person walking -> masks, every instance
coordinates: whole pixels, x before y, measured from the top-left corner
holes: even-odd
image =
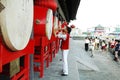
[[[99,40],[96,36],[95,41],[95,49],[98,50],[99,48]]]
[[[61,46],[62,54],[63,68],[62,72],[64,72],[60,75],[63,76],[67,76],[68,74],[68,63],[67,59],[69,52],[69,41],[71,29],[70,27],[65,27],[67,28],[63,29],[61,34],[58,34],[58,38],[61,38],[62,40]]]
[[[90,39],[89,47],[89,51],[90,50],[92,55],[90,56],[93,57],[94,55],[94,53],[95,41],[94,39]]]
[[[120,42],[119,39],[115,47],[115,51],[114,60],[118,62],[119,61],[118,54],[120,50]]]
[[[85,39],[85,51],[88,51],[89,47],[89,40],[87,36]]]
[[[113,38],[111,42],[110,40],[110,51],[113,55],[114,53],[113,54],[115,46],[116,44],[116,42]]]
[[[102,46],[101,47],[102,51],[106,51],[106,44],[104,39],[102,42]]]

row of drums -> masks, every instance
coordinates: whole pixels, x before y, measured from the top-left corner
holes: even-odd
[[[35,29],[36,30],[34,34],[42,36],[46,36],[50,41],[51,37],[51,36],[54,31],[54,30],[58,28],[58,26],[61,26],[61,23],[59,22],[57,17],[53,16],[53,12],[55,11],[57,7],[57,2],[56,4],[55,0],[23,0],[0,0],[0,28],[2,36],[3,39],[8,48],[13,51],[16,51],[24,49],[28,43],[30,39],[31,34],[33,30],[33,26],[36,26]],[[44,7],[47,5],[48,5],[48,7]],[[39,27],[40,27],[40,29],[36,29]],[[36,5],[34,5],[34,1]],[[54,25],[54,29],[53,27]]]

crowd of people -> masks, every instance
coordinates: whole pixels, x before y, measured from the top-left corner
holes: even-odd
[[[85,51],[91,51],[91,57],[95,56],[94,55],[94,50],[100,50],[104,52],[110,51],[114,56],[114,60],[118,62],[119,61],[120,47],[120,40],[105,38],[107,39],[101,39],[97,37],[93,38],[86,37],[85,40]]]

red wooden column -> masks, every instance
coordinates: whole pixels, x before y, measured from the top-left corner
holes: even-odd
[[[2,50],[3,50],[1,44],[0,47],[0,52],[1,50],[0,55],[0,72],[2,72],[2,52],[1,54]]]
[[[29,72],[26,72],[29,71],[30,71],[30,55],[26,55],[25,57],[24,64],[25,69],[27,70],[25,73],[26,77],[25,75],[26,79],[28,76],[28,80],[29,80],[30,75]]]
[[[50,62],[52,62],[53,58],[54,56],[55,58],[56,50],[56,38],[53,34],[50,41]]]

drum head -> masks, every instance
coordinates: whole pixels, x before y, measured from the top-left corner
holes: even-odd
[[[25,48],[29,41],[32,30],[33,20],[33,0],[0,0],[0,3],[4,5],[5,9],[0,12],[0,20],[1,30],[4,40],[6,44],[10,49],[14,51],[19,50],[21,50]]]
[[[46,35],[50,41],[52,33],[53,20],[53,13],[51,9],[48,9],[47,13],[46,22]]]
[[[58,29],[58,18],[56,17],[54,17],[54,29]]]
[[[58,21],[58,26],[61,30],[61,25],[62,25],[61,21]]]
[[[58,19],[55,15],[54,20],[53,32],[55,37],[57,37],[56,34],[57,31],[58,33]]]

